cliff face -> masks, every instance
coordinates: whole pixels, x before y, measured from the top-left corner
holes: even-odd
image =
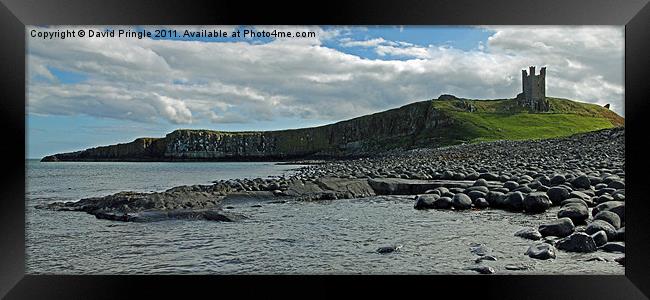
[[[541,112],[530,111],[518,105],[517,99],[483,100],[462,99],[449,95],[444,95],[435,100],[417,102],[398,108],[319,127],[276,131],[240,132],[228,132],[204,130],[176,130],[161,138],[141,138],[129,143],[93,148],[77,152],[58,154],[46,157],[42,161],[261,161],[306,158],[345,158],[370,155],[390,149],[416,147],[433,147],[479,141],[534,139],[558,137],[624,125],[624,119],[613,112],[597,105],[556,98],[546,98],[549,103],[549,111]]]
[[[98,147],[76,152],[59,154],[46,157],[42,161],[152,161],[251,160],[266,160],[317,157],[345,157],[366,155],[378,151],[389,149],[397,145],[406,146],[412,143],[420,132],[447,125],[452,121],[439,111],[433,108],[430,100],[407,105],[399,108],[319,127],[290,130],[253,132],[227,132],[203,130],[177,130],[168,134],[163,138],[141,138],[129,143]]]

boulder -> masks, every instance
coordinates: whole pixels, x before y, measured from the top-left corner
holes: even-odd
[[[574,224],[584,224],[589,217],[589,211],[587,206],[582,204],[574,203],[570,203],[565,205],[559,210],[557,214],[558,218],[562,218],[566,217],[571,219]]]
[[[549,236],[565,237],[569,235],[574,232],[575,226],[570,218],[560,218],[549,223],[540,225],[538,229],[539,231],[544,237]]]
[[[584,253],[596,251],[597,249],[596,244],[591,235],[581,232],[576,232],[560,240],[555,244],[558,249],[570,252],[584,252]]]
[[[525,239],[536,240],[540,240],[542,237],[541,233],[538,230],[534,228],[525,228],[518,230],[514,235]]]
[[[597,247],[598,247],[602,246],[608,242],[607,236],[605,232],[603,231],[598,231],[598,232],[592,235],[591,235]]]
[[[625,246],[623,243],[619,242],[608,242],[601,247],[602,250],[609,252],[619,252],[624,253],[625,251]]]
[[[549,198],[552,202],[552,203],[556,205],[561,203],[564,200],[569,198],[570,193],[566,188],[558,186],[556,186],[549,188],[549,189],[546,193]]]
[[[559,185],[564,183],[566,180],[565,176],[560,174],[555,174],[550,180],[550,184],[556,186],[554,185]]]
[[[448,197],[440,197],[433,202],[433,208],[438,209],[451,209],[452,207],[452,199]]]
[[[605,221],[601,220],[595,220],[586,227],[585,233],[590,234],[594,234],[599,231],[604,231],[607,235],[608,240],[615,240],[617,235],[617,233],[616,228],[609,223]]]
[[[538,213],[545,212],[552,204],[546,193],[542,192],[534,192],[529,194],[524,198],[523,202],[523,206],[524,210],[528,213]]]
[[[532,258],[544,260],[554,258],[556,258],[556,253],[555,248],[554,246],[547,243],[536,243],[538,244],[531,245],[525,253],[527,255]]]
[[[504,202],[505,208],[511,211],[522,211],[523,209],[523,205],[524,197],[522,193],[517,191],[516,192],[512,192],[505,195],[505,200]]]
[[[434,201],[438,199],[440,197],[436,194],[421,194],[423,195],[419,195],[416,197],[416,201],[414,207],[416,209],[428,209],[435,208],[434,203]]]
[[[610,211],[600,211],[602,212],[598,212],[594,218],[594,219],[598,220],[602,220],[607,222],[612,225],[615,229],[619,229],[621,226],[621,222],[620,218],[617,214]]]
[[[625,227],[621,227],[621,228],[617,230],[617,234],[616,239],[618,241],[625,241]]]
[[[486,196],[486,200],[487,200],[491,207],[498,208],[503,207],[505,204],[505,196],[503,192],[490,191]]]
[[[477,208],[484,208],[489,207],[489,205],[488,201],[484,198],[477,198],[474,202],[474,206]]]
[[[513,190],[520,186],[519,185],[517,182],[513,181],[506,181],[503,185],[503,187],[508,189],[509,190]]]
[[[472,204],[472,201],[470,197],[465,194],[461,193],[456,193],[458,194],[455,194],[452,200],[452,204],[453,208],[457,210],[461,210],[470,209]]]
[[[616,189],[625,189],[625,183],[621,180],[611,180],[613,181],[609,182],[608,187]]]
[[[571,180],[571,184],[576,188],[589,189],[591,185],[591,183],[588,176],[585,175],[581,175]]]

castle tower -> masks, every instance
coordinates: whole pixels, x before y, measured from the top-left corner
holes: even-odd
[[[539,75],[535,75],[535,66],[529,66],[529,72],[522,70],[522,92],[517,96],[517,100],[520,105],[526,107],[534,111],[548,111],[549,105],[545,95],[545,87],[546,67],[541,67]]]

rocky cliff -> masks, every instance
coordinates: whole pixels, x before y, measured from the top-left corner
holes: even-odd
[[[163,138],[140,138],[128,143],[98,147],[76,152],[57,154],[45,157],[42,161],[185,161],[206,160],[210,161],[247,160],[269,160],[314,157],[337,157],[362,156],[377,151],[386,150],[396,143],[401,145],[410,144],[409,140],[424,130],[432,130],[437,127],[446,125],[450,120],[430,105],[430,100],[410,104],[399,108],[319,127],[290,130],[249,132],[230,132],[203,130],[176,130],[168,134]]]
[[[463,114],[471,114],[476,118],[484,118],[483,114],[492,114],[489,107],[504,107],[515,99],[484,101],[461,99],[451,96],[445,95],[435,100],[417,102],[397,108],[324,126],[290,130],[246,132],[229,132],[205,130],[176,130],[168,134],[163,138],[140,138],[128,143],[93,148],[76,152],[57,154],[45,157],[41,161],[247,161],[282,160],[304,158],[338,158],[364,156],[378,152],[396,148],[423,147],[432,147],[468,141],[464,138],[475,138],[476,132],[467,130],[468,120]],[[577,128],[577,131],[587,131],[601,128]],[[605,120],[605,128],[614,124]],[[504,112],[497,112],[499,118]]]

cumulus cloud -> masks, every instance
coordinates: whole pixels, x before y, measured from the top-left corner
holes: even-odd
[[[574,99],[601,104],[610,103],[617,112],[623,114],[623,27],[529,27],[511,26],[507,27],[485,27],[492,35],[474,50],[463,50],[441,45],[419,45],[380,38],[355,41],[345,34],[350,28],[282,27],[282,30],[318,32],[315,38],[299,39],[278,39],[265,43],[237,40],[213,42],[141,39],[87,39],[44,40],[28,37],[28,110],[30,114],[71,115],[79,114],[156,123],[188,124],[204,121],[216,123],[245,123],[254,120],[272,120],[284,117],[335,121],[400,106],[415,101],[434,98],[443,93],[451,93],[463,97],[485,99],[514,97],[521,89],[521,70],[531,65],[547,66],[547,95]],[[65,84],[58,82],[48,68],[83,74],[87,80]],[[377,53],[379,59],[369,59],[346,53],[346,47],[365,47]],[[338,41],[340,49],[325,47],[323,41]],[[271,30],[278,27],[263,26],[254,29]]]

